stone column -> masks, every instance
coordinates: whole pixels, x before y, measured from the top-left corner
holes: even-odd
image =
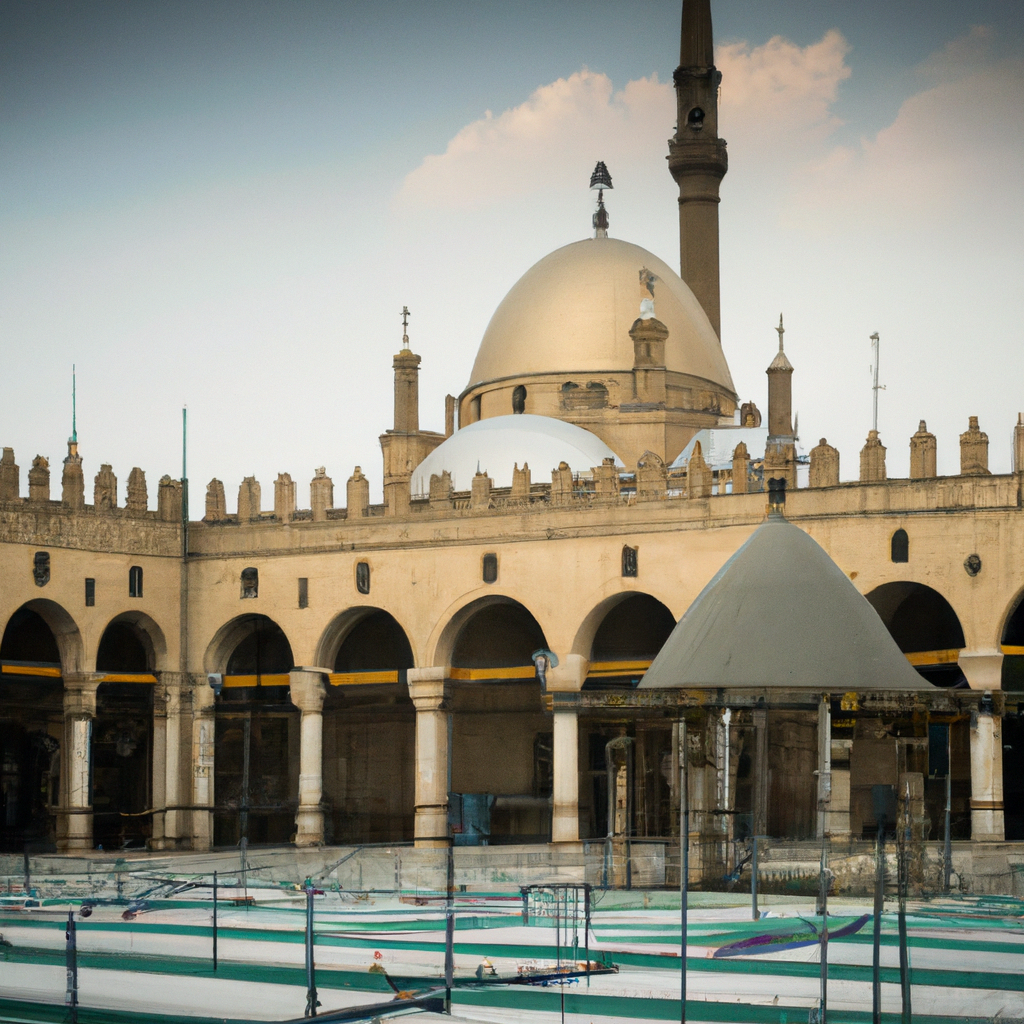
[[[831,836],[849,835],[850,831],[851,778],[850,767],[850,759],[853,743],[853,739],[833,739],[831,743],[831,789],[830,800],[826,817],[826,831]]]
[[[763,837],[767,832],[768,778],[769,765],[768,760],[768,737],[767,710],[762,707],[754,709],[752,715],[755,733],[755,747],[753,793],[753,832],[756,837]]]
[[[416,767],[415,790],[415,840],[418,847],[443,847],[447,846],[450,779],[450,715],[448,707],[448,667],[429,667],[408,670],[408,684],[410,696],[416,708],[416,736],[415,745]]]
[[[971,835],[973,841],[1004,841],[1004,830],[1001,719],[992,709],[990,697],[987,708],[984,697],[981,709],[971,715],[970,740],[971,774]]]
[[[153,804],[157,811],[153,820],[153,833],[150,845],[155,849],[171,849],[177,847],[182,836],[179,781],[180,761],[181,695],[182,673],[161,670],[158,674],[158,682],[154,698]]]
[[[197,674],[192,681],[192,808],[191,844],[193,850],[209,850],[213,841],[214,773],[215,739],[215,694],[208,682],[207,675]]]
[[[819,705],[818,734],[818,764],[817,795],[818,799],[817,838],[822,839],[827,832],[828,824],[828,814],[831,802],[832,774],[831,760],[832,756],[831,743],[831,708],[827,693],[822,699]]]
[[[558,666],[547,670],[547,689],[552,698],[553,728],[552,842],[579,842],[579,762],[578,713],[575,703],[570,704],[565,698],[558,700],[562,693],[579,693],[589,670],[589,661],[579,655],[570,654],[564,657]]]
[[[300,742],[299,806],[296,816],[296,846],[321,845],[324,840],[324,816],[322,806],[323,779],[322,768],[322,711],[325,694],[325,676],[329,674],[328,670],[320,668],[299,668],[289,672],[291,702],[301,710]]]
[[[90,788],[91,742],[92,724],[96,714],[97,692],[102,673],[81,673],[64,675],[64,748],[62,755],[64,782],[64,795],[62,802],[63,827],[59,829],[58,847],[63,850],[91,849],[93,845],[93,824]]]

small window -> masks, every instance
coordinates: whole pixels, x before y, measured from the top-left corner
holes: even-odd
[[[33,557],[33,565],[32,572],[35,584],[40,587],[44,586],[49,582],[50,576],[50,556],[49,552],[43,551],[36,551]]]
[[[253,567],[248,567],[242,570],[240,578],[241,582],[241,599],[254,599],[258,597],[258,588],[259,582],[257,569]]]
[[[482,577],[484,582],[490,584],[496,582],[498,575],[498,564],[497,555],[493,553],[488,553],[483,556],[482,569]]]
[[[513,389],[512,398],[512,410],[514,414],[523,414],[525,410],[527,391],[525,385],[518,385]]]
[[[901,528],[896,531],[892,536],[891,541],[891,561],[894,563],[907,563],[909,560],[909,540],[907,532]]]
[[[91,607],[95,606],[95,578],[85,578],[85,604],[87,607]]]
[[[356,566],[356,583],[357,591],[362,594],[370,594],[370,565],[366,562],[359,562]]]
[[[298,608],[303,609],[308,608],[308,578],[298,578]]]
[[[143,569],[139,566],[132,566],[129,571],[129,597],[140,598],[143,596]]]
[[[638,549],[627,545],[622,548],[622,564],[621,573],[623,577],[638,577]]]

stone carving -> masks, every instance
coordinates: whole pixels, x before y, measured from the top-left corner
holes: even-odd
[[[20,481],[19,468],[15,462],[13,449],[5,446],[0,463],[0,501],[13,501],[19,499]]]
[[[49,552],[43,551],[38,551],[34,554],[32,572],[34,581],[37,587],[44,587],[50,580],[50,556]]]
[[[882,482],[886,480],[886,471],[885,460],[886,448],[882,445],[877,430],[870,430],[865,445],[860,452],[860,482]]]
[[[283,523],[290,522],[294,516],[296,506],[295,491],[295,485],[289,473],[279,474],[275,482],[274,510],[276,519]]]
[[[813,448],[810,453],[809,486],[813,488],[831,487],[839,485],[840,463],[840,458],[838,450],[828,444],[826,438],[821,438],[818,445]]]
[[[988,452],[989,442],[987,434],[980,430],[978,416],[969,416],[969,429],[960,435],[961,475],[991,475],[988,466]]]
[[[362,472],[360,466],[356,466],[352,475],[347,482],[347,514],[349,518],[367,516],[369,512],[369,482]]]
[[[248,567],[243,569],[240,575],[240,580],[241,588],[240,595],[241,599],[254,599],[258,597],[258,570],[254,567]]]
[[[110,514],[117,506],[117,479],[113,472],[111,464],[102,464],[94,479],[94,511],[103,514]]]
[[[638,461],[636,476],[637,500],[659,500],[664,499],[667,489],[667,470],[664,462],[657,454],[650,451],[645,451]]]
[[[982,561],[979,555],[974,553],[965,558],[964,565],[965,570],[969,576],[974,577],[980,573],[982,568]]]
[[[259,520],[261,508],[261,490],[260,485],[253,475],[245,478],[239,488],[238,501],[238,519],[240,523],[244,523]]]
[[[935,478],[937,474],[937,443],[935,435],[927,431],[926,421],[920,420],[918,431],[910,438],[910,479],[917,479]]]
[[[209,482],[206,493],[204,522],[219,522],[227,519],[226,500],[224,485],[219,479],[214,478]]]
[[[750,459],[746,444],[741,441],[734,449],[732,460],[732,494],[748,493]]]
[[[326,475],[325,467],[316,467],[314,476],[310,484],[311,506],[314,522],[322,522],[327,520],[327,510],[333,507],[334,503],[333,480]],[[350,506],[349,515],[353,515]]]
[[[34,459],[28,475],[29,485],[29,502],[48,502],[50,498],[50,473],[48,461],[45,457],[38,455]]]
[[[706,498],[711,496],[712,488],[712,471],[703,456],[700,442],[696,440],[687,468],[687,498]]]
[[[760,427],[762,419],[761,414],[753,400],[742,404],[740,408],[740,425],[744,427]]]
[[[128,515],[135,517],[144,517],[148,509],[148,492],[145,474],[139,467],[134,467],[129,475],[127,487],[126,508]]]

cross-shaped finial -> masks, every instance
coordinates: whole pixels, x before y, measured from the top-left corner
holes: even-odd
[[[783,315],[780,313],[779,325],[776,329],[779,336],[779,351],[783,352],[783,336],[785,332],[783,324]]]
[[[403,330],[403,348],[409,348],[409,339],[407,331],[408,325],[408,320],[410,313],[407,306],[403,306],[402,314]]]

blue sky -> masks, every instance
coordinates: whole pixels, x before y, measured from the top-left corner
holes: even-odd
[[[68,433],[70,364],[79,367],[79,431],[88,481],[104,461],[112,463],[123,488],[132,465],[146,469],[153,498],[159,475],[180,473],[180,406],[190,407],[193,495],[214,475],[225,481],[230,507],[242,475],[257,474],[268,504],[275,475],[286,470],[298,481],[301,505],[314,467],[325,463],[339,486],[358,462],[379,488],[378,434],[390,425],[390,359],[400,340],[400,306],[411,306],[413,346],[423,356],[422,425],[441,429],[444,393],[461,391],[490,313],[522,272],[551,249],[589,233],[588,170],[602,157],[615,175],[611,231],[677,264],[674,189],[663,162],[673,114],[665,99],[678,48],[679,3],[134,3],[6,3],[0,10],[0,321],[7,389],[0,413],[0,444],[13,446],[24,474],[37,451],[59,466]],[[1016,2],[713,2],[723,84],[722,134],[729,140],[731,166],[722,191],[723,344],[741,395],[762,404],[779,309],[784,312],[805,447],[824,435],[841,449],[843,478],[852,477],[870,418],[867,335],[878,329],[883,339],[881,426],[893,476],[906,472],[906,442],[922,417],[939,436],[940,470],[956,471],[956,435],[976,413],[992,439],[992,467],[1005,471],[1015,412],[1023,407],[1024,133],[1024,5]]]

